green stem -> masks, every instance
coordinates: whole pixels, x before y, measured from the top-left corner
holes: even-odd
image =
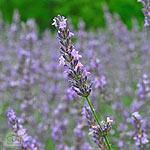
[[[91,110],[96,121],[100,128],[100,131],[103,137],[104,137],[105,142],[106,146],[107,144],[108,150],[112,150],[111,146],[107,137],[107,135],[104,135],[102,129],[101,124],[100,126],[99,120],[96,113],[94,108],[89,98],[87,96],[86,99]]]

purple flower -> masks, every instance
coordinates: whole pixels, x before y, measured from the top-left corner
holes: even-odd
[[[142,119],[141,114],[140,116],[139,112],[135,112],[131,114],[133,115],[132,116],[138,119],[138,120]]]
[[[82,64],[79,60],[82,56],[78,54],[78,53],[77,49],[76,51],[73,44],[72,43],[72,39],[73,35],[69,28],[67,24],[67,19],[64,17],[59,15],[52,20],[54,21],[52,25],[53,25],[57,28],[58,32],[58,37],[60,41],[61,48],[61,54],[62,54],[60,58],[60,64],[64,64],[67,69],[66,73],[67,72],[69,80],[72,85],[74,91],[79,95],[83,97],[87,97],[90,94],[91,90],[91,85],[92,84],[88,85],[88,76],[85,70],[86,70]]]
[[[138,146],[144,145],[148,143],[149,141],[148,142],[148,138],[147,134],[143,133],[142,134],[138,134],[133,137],[134,141],[135,139],[135,144]]]
[[[87,120],[89,128],[89,132],[90,130],[89,134],[92,135],[94,141],[98,146],[100,148],[104,149],[106,148],[103,139],[104,141],[103,136],[100,131],[102,128],[103,134],[107,134],[111,129],[113,121],[110,117],[106,117],[106,120],[101,122],[101,127],[98,125],[96,123],[95,119],[94,119],[91,111],[89,107],[85,106],[82,112],[82,114]]]
[[[59,64],[64,66],[65,64],[65,60],[63,56],[62,55],[59,59]]]
[[[144,7],[143,10],[144,15],[145,17],[145,21],[144,26],[146,27],[150,27],[150,4],[149,0],[137,0],[137,1],[142,3]]]
[[[71,53],[71,54],[75,59],[80,60],[78,59],[83,57],[77,53],[80,53],[74,49],[73,49]]]
[[[143,147],[143,145],[147,144],[149,142],[148,137],[147,133],[146,135],[145,127],[143,125],[143,121],[141,115],[140,116],[139,112],[134,112],[132,115],[133,119],[132,117],[132,122],[135,128],[135,131],[133,135],[133,139],[135,140],[135,144],[138,146]]]
[[[138,99],[141,100],[143,100],[150,95],[150,80],[148,75],[147,74],[143,74],[141,79],[139,81],[137,85],[138,89],[137,90]]]
[[[55,17],[53,20],[52,26],[53,24],[54,26],[60,28],[58,29],[64,30],[66,28],[67,24],[67,19],[63,16],[58,15],[59,20],[58,21]]]
[[[8,122],[12,130],[16,135],[17,136],[21,139],[21,143],[20,143],[22,147],[23,150],[28,150],[26,149],[34,150],[38,150],[40,149],[39,144],[38,142],[37,144],[37,141],[27,134],[26,129],[25,130],[20,122],[20,119],[16,117],[16,115],[13,109],[9,108],[7,112],[7,116]]]

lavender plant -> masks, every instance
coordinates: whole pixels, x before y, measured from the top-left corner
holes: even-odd
[[[66,71],[73,89],[78,95],[86,99],[97,123],[96,129],[97,127],[98,132],[100,132],[98,137],[102,137],[102,142],[106,142],[105,143],[108,149],[111,149],[111,147],[107,137],[107,134],[104,133],[98,118],[96,114],[92,104],[89,98],[90,93],[92,84],[88,85],[88,75],[89,73],[84,67],[79,60],[82,56],[78,54],[78,50],[77,52],[72,44],[72,38],[74,34],[70,31],[67,21],[68,20],[64,17],[59,15],[56,17],[55,17],[53,21],[54,21],[52,25],[53,25],[57,28],[58,32],[58,37],[60,41],[61,47],[60,46],[61,51],[60,64],[64,65],[65,66],[67,70]]]
[[[20,138],[20,143],[18,144],[21,144],[21,148],[24,150],[28,149],[32,150],[36,150],[40,149],[39,144],[37,141],[27,134],[26,129],[24,129],[21,123],[21,120],[18,118],[17,118],[15,113],[13,109],[10,108],[7,112],[7,116],[8,122],[12,130],[16,135],[17,136]]]

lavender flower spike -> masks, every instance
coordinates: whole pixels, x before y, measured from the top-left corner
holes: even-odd
[[[138,0],[139,3],[140,1],[143,5],[144,6],[143,11],[145,17],[145,21],[144,26],[149,27],[150,27],[150,0]]]
[[[92,115],[92,113],[89,107],[85,106],[83,110],[82,115],[86,118],[89,128],[89,132],[90,130],[89,134],[92,135],[93,139],[93,140],[101,150],[105,150],[106,148],[105,144],[103,142],[103,138],[99,133],[99,129],[98,125],[97,125],[95,120]]]
[[[25,130],[20,122],[20,119],[16,117],[16,115],[13,109],[9,108],[7,112],[7,116],[8,122],[12,130],[16,135],[16,136],[20,138],[21,143],[20,143],[23,150],[39,150],[39,146],[37,145],[39,145],[36,141],[36,140],[32,138],[32,137],[27,134],[26,129]]]
[[[67,19],[64,17],[59,15],[52,20],[54,21],[52,25],[53,25],[57,28],[58,32],[58,38],[60,42],[61,48],[60,46],[61,52],[61,56],[59,60],[60,64],[64,65],[67,69],[67,73],[70,81],[72,85],[74,91],[79,95],[83,97],[87,97],[90,94],[91,90],[91,83],[89,86],[87,81],[88,77],[87,78],[88,74],[86,70],[82,64],[79,60],[82,57],[74,47],[72,43],[72,38],[74,34],[71,32],[68,26]]]
[[[67,70],[67,72],[66,70],[70,82],[74,91],[80,96],[85,98],[89,105],[92,113],[93,113],[93,117],[94,117],[97,123],[98,127],[98,131],[99,133],[103,138],[102,142],[107,145],[108,149],[112,150],[111,149],[111,145],[110,145],[106,135],[103,132],[103,130],[100,124],[94,108],[88,96],[90,95],[91,89],[91,83],[89,83],[88,78],[89,73],[85,68],[80,61],[79,61],[82,56],[80,55],[79,54],[72,43],[72,38],[74,34],[70,31],[67,21],[68,20],[64,17],[59,15],[52,20],[54,21],[52,25],[53,25],[57,28],[58,32],[58,38],[61,46],[60,49],[61,55],[60,60],[60,64],[63,64]]]

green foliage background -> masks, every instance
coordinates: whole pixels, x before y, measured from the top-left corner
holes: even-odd
[[[105,25],[104,21],[102,7],[104,3],[108,4],[109,10],[113,13],[118,13],[121,17],[122,21],[126,23],[129,28],[131,27],[131,20],[132,18],[136,18],[140,24],[142,24],[143,16],[141,10],[142,6],[136,1],[138,0],[0,0],[0,10],[2,11],[3,17],[5,21],[10,22],[12,18],[13,10],[17,8],[19,11],[21,15],[21,20],[25,20],[28,18],[35,18],[35,19],[39,26],[41,30],[42,30],[49,27],[51,23],[52,18],[58,14],[64,15],[71,18],[74,26],[76,27],[78,21],[81,17],[86,23],[87,30],[88,29],[94,29]]]

